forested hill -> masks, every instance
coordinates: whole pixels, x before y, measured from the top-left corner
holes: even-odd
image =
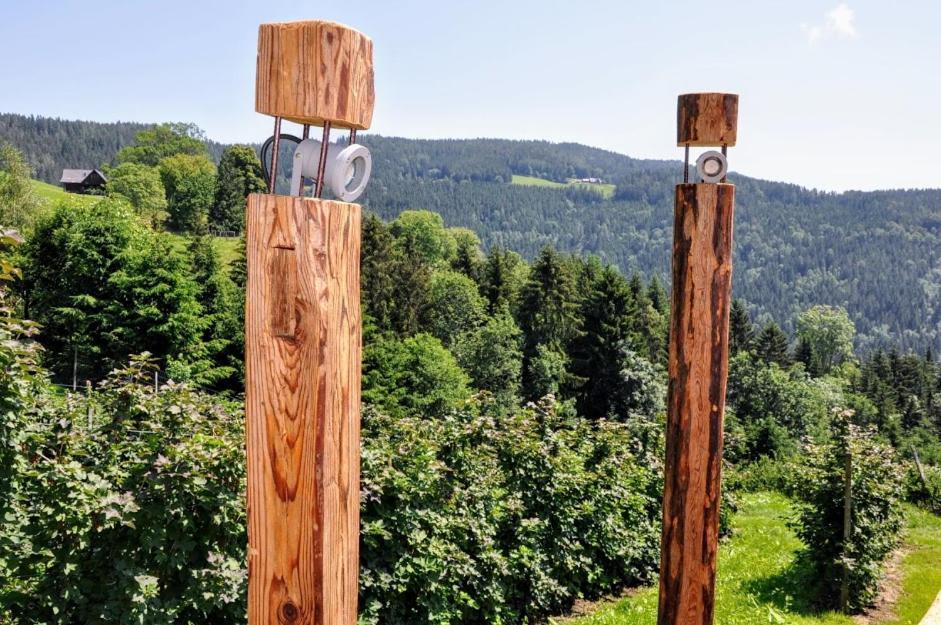
[[[643,160],[576,144],[487,139],[467,140],[418,140],[362,135],[374,156],[374,174],[363,203],[387,219],[407,208],[426,208],[441,213],[448,225],[467,226],[478,233],[486,246],[501,245],[531,257],[543,246],[550,243],[563,250],[597,254],[628,272],[657,273],[668,279],[673,188],[683,175],[680,162]],[[746,301],[759,322],[772,318],[790,330],[797,313],[817,303],[846,306],[856,324],[861,349],[891,342],[920,351],[930,345],[941,350],[941,190],[821,193],[794,185],[731,175],[737,187],[735,294]],[[130,142],[140,125],[75,122],[0,114],[0,137],[22,149],[43,180],[55,181],[62,167],[87,167],[107,163],[120,146]],[[599,178],[603,184],[569,185],[570,179]],[[209,149],[217,155],[221,145],[212,143]]]
[[[64,168],[86,169],[97,168],[110,163],[114,156],[121,147],[131,144],[138,132],[154,125],[135,122],[114,122],[106,123],[4,113],[0,113],[0,141],[10,142],[22,152],[32,167],[36,178],[48,183],[57,184]],[[217,160],[225,146],[207,139],[210,152]]]

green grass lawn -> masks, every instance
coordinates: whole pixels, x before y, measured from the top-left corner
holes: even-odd
[[[49,205],[61,200],[70,199],[74,199],[81,202],[93,202],[98,200],[99,196],[75,194],[68,193],[61,187],[33,179],[32,183],[36,194],[41,198]]]
[[[928,609],[941,588],[941,518],[918,508],[910,507],[907,511],[907,526],[905,540],[907,550],[902,565],[902,593],[896,606],[896,618],[886,622],[886,625],[917,625]]]
[[[761,623],[784,625],[853,625],[852,618],[834,612],[814,613],[809,593],[810,585],[804,571],[795,564],[795,555],[801,544],[785,523],[790,510],[787,498],[772,492],[742,495],[740,510],[735,519],[735,535],[720,546],[717,584],[716,625],[755,625]],[[882,621],[884,625],[915,625],[927,610],[941,586],[941,518],[910,507],[907,512],[908,528],[906,535],[907,552],[902,564],[903,590],[897,606],[898,620]],[[644,588],[630,597],[602,605],[589,616],[576,619],[566,619],[567,625],[656,625],[657,588]]]
[[[512,184],[527,186],[538,186],[556,188],[564,188],[568,186],[567,184],[558,182],[536,177],[519,175],[512,175]]]
[[[512,184],[527,186],[537,186],[555,188],[565,188],[571,186],[576,186],[585,188],[596,192],[606,198],[613,196],[615,189],[615,185],[604,183],[583,183],[572,180],[566,183],[562,183],[532,176],[512,175]]]
[[[238,246],[240,241],[240,237],[214,237],[214,244],[223,266],[228,267],[238,257]],[[185,250],[188,244],[188,239],[185,235],[174,233],[168,233],[173,240],[176,249]]]

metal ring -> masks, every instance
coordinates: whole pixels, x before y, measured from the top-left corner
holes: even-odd
[[[697,173],[702,181],[708,183],[718,183],[726,176],[728,169],[728,165],[726,157],[719,151],[712,150],[703,153],[698,158],[696,162]]]

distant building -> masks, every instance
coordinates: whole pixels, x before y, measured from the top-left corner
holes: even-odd
[[[67,192],[74,193],[86,193],[103,190],[107,180],[103,173],[99,170],[95,169],[90,170],[84,169],[64,169],[61,176],[60,183]]]
[[[578,182],[583,183],[594,184],[598,184],[603,182],[602,178],[591,177],[586,178],[582,178],[578,179]]]

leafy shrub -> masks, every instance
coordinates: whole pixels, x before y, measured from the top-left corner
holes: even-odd
[[[366,347],[363,360],[363,400],[394,416],[415,415],[434,417],[459,406],[469,398],[468,378],[453,356],[438,339],[428,334],[421,333],[405,339],[383,338]]]
[[[727,418],[729,429],[737,434],[738,442],[729,449],[729,460],[753,460],[766,455],[788,455],[796,451],[802,437],[815,433],[826,419],[828,403],[825,391],[817,382],[810,379],[798,369],[786,370],[775,364],[766,364],[756,359],[745,351],[730,359],[728,387],[728,402],[731,410]]]
[[[35,324],[17,319],[7,285],[19,273],[10,260],[10,249],[18,240],[14,232],[0,232],[0,623],[5,623],[11,618],[1,599],[4,594],[21,586],[13,572],[22,551],[24,541],[21,512],[12,502],[20,474],[26,466],[20,450],[24,442],[27,423],[26,410],[33,396],[45,389],[46,377],[38,364],[39,346],[31,338],[36,332]]]
[[[781,458],[775,458],[764,456],[750,463],[741,463],[730,468],[726,475],[725,485],[735,491],[751,492],[766,491],[775,491],[790,495],[794,494],[795,490],[794,469],[795,463],[799,462],[795,457]]]
[[[654,576],[658,560],[661,478],[655,450],[638,449],[637,424],[584,421],[548,402],[509,414],[487,409],[445,413],[438,418],[385,416],[368,406],[364,409],[361,616],[364,623],[522,623],[568,608],[577,597],[593,597]],[[114,373],[90,395],[59,395],[44,388],[20,412],[25,428],[15,452],[18,459],[10,510],[0,537],[0,617],[11,623],[244,623],[246,589],[243,431],[241,418],[211,396],[171,383],[153,390],[150,363],[140,360]]]
[[[924,483],[916,467],[913,463],[906,473],[906,499],[937,514],[941,514],[941,467],[933,466],[924,466]]]
[[[170,383],[154,391],[150,364],[142,359],[126,369],[114,372],[91,398],[45,396],[33,410],[22,451],[25,461],[14,497],[22,537],[10,584],[0,583],[0,603],[23,623],[235,623],[245,620],[244,439],[241,416],[224,409],[209,396]]]
[[[461,411],[435,420],[416,417],[393,419],[368,408],[364,413],[361,620],[367,623],[527,622],[567,608],[579,597],[595,597],[624,585],[648,579],[654,573],[658,559],[661,473],[636,461],[627,425],[601,421],[594,425],[557,409],[550,401],[498,418]]]
[[[824,444],[807,446],[804,453],[805,463],[798,476],[801,486],[796,493],[803,499],[793,526],[806,547],[800,556],[814,571],[819,584],[819,602],[826,607],[836,607],[840,600],[840,587],[845,568],[849,575],[847,608],[854,611],[869,606],[875,596],[883,562],[896,546],[902,525],[901,504],[903,476],[894,449],[878,441],[873,429],[857,427],[850,422],[851,410],[835,414],[831,427],[831,439]],[[852,529],[849,542],[844,543],[844,469],[848,453],[852,463]]]

